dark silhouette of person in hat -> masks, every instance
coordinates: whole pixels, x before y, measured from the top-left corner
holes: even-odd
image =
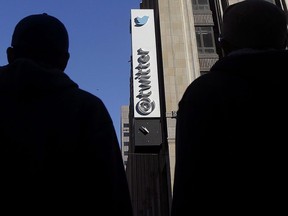
[[[249,0],[230,5],[224,12],[220,43],[226,55],[217,61],[212,67],[210,72],[197,78],[188,87],[178,105],[176,129],[176,159],[171,216],[197,215],[280,215],[287,211],[287,204],[284,196],[287,192],[287,137],[288,107],[287,102],[288,82],[287,21],[286,13],[277,6],[266,1]]]
[[[22,19],[16,26],[12,38],[11,46],[7,50],[8,65],[0,67],[0,161],[2,210],[6,208],[10,213],[33,214],[41,215],[45,214],[52,215],[61,214],[90,215],[132,215],[132,209],[129,190],[119,145],[111,118],[103,102],[96,96],[83,90],[64,73],[69,57],[69,41],[67,31],[63,23],[53,16],[44,13],[30,15]]]

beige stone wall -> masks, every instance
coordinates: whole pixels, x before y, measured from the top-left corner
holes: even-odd
[[[285,0],[286,6],[287,8],[288,6],[288,0]]]
[[[125,142],[129,142],[129,136],[124,136],[124,133],[129,133],[129,127],[123,127],[124,124],[129,124],[129,108],[128,104],[127,106],[122,105],[124,106],[121,106],[121,148],[122,156],[125,168],[126,168],[125,161],[127,161],[128,156],[124,154],[126,153],[123,152],[128,152],[129,148],[129,146],[125,146],[124,144]]]
[[[168,136],[169,151],[171,176],[172,180],[171,184],[173,185],[174,170],[175,162],[175,132],[176,120],[172,112],[178,111],[178,103],[187,87],[194,79],[200,75],[199,62],[197,50],[197,46],[195,34],[194,21],[192,10],[191,0],[159,0],[159,11],[161,31],[162,57],[163,63],[164,83],[165,93],[167,126]]]

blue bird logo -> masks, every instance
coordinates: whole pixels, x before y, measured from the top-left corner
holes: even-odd
[[[145,16],[141,17],[137,17],[134,19],[135,25],[136,26],[138,27],[141,26],[145,25],[147,23],[149,16]]]

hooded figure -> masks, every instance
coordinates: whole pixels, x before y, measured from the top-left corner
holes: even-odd
[[[132,215],[132,210],[128,186],[120,149],[112,121],[108,112],[101,99],[83,90],[64,73],[69,57],[69,42],[66,27],[56,18],[46,14],[36,14],[25,17],[17,24],[13,33],[11,46],[6,50],[9,64],[0,68],[0,152],[1,188],[2,205],[12,213],[31,214],[69,214],[88,215],[84,212],[95,215],[101,212],[105,215]]]
[[[287,31],[286,14],[275,5],[266,1],[248,0],[229,6],[224,12],[221,36],[221,43],[225,56],[217,61],[208,73],[199,77],[188,86],[179,104],[177,115],[176,132],[176,161],[173,193],[172,216],[198,215],[279,215],[287,211],[287,204],[283,197],[287,192],[287,145],[288,141],[287,136],[288,107],[287,102],[288,84],[288,72]]]

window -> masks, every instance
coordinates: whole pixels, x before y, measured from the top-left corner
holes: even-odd
[[[124,133],[124,135],[123,133],[124,137],[129,137],[129,133]]]
[[[129,142],[124,142],[124,146],[129,146]]]
[[[124,123],[123,126],[124,127],[129,127],[129,124],[128,123]]]
[[[213,28],[210,26],[203,26],[201,27],[196,27],[196,37],[198,49],[199,54],[207,54],[216,53],[216,51],[214,39]]]
[[[192,4],[193,10],[210,10],[209,1],[210,0],[192,0]]]

